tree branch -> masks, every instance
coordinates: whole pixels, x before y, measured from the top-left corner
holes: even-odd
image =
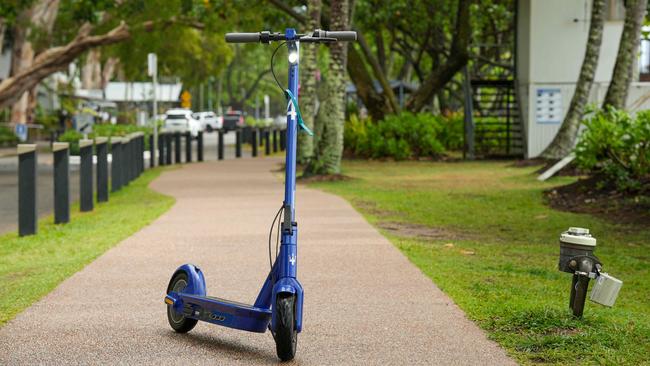
[[[455,29],[452,43],[450,55],[443,65],[433,70],[422,84],[411,96],[407,102],[406,108],[413,112],[419,112],[429,103],[437,91],[445,85],[467,62],[469,58],[469,51],[468,49],[471,30],[469,8],[471,0],[459,0],[458,4]]]
[[[389,105],[393,113],[400,113],[400,107],[394,94],[389,82],[384,74],[382,69],[372,52],[362,33],[359,31],[357,31],[358,41],[361,47],[363,53],[366,59],[370,64],[373,70],[375,76],[378,80],[381,86],[382,86],[383,92],[387,99]]]
[[[240,99],[239,103],[243,106],[244,102],[250,98],[256,89],[259,83],[265,75],[266,75],[272,71],[268,69],[259,73],[257,77],[251,86],[245,91],[244,96]]]
[[[123,22],[105,35],[89,36],[92,26],[88,23],[84,24],[80,29],[76,37],[67,45],[51,48],[43,52],[36,57],[32,66],[6,79],[0,83],[0,107],[5,107],[17,101],[22,95],[26,91],[36,86],[41,80],[55,72],[63,70],[74,60],[85,51],[92,48],[119,42],[130,37],[128,26]]]

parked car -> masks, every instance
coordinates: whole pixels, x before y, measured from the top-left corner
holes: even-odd
[[[226,131],[235,130],[235,129],[244,127],[245,123],[244,114],[242,111],[229,110],[223,117],[223,129]]]
[[[200,121],[194,118],[191,110],[187,109],[176,108],[166,111],[164,126],[168,131],[177,132],[183,132],[189,131],[192,137],[196,138],[201,130],[201,125]]]
[[[213,112],[208,111],[204,112],[198,112],[193,114],[193,117],[199,121],[201,125],[201,129],[211,133],[214,130],[221,129],[223,126],[223,116],[218,116]]]

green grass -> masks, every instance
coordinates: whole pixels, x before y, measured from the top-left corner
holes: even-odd
[[[537,182],[533,173],[536,168],[515,168],[504,162],[459,163],[345,161],[343,173],[354,178],[348,181],[311,183],[312,186],[337,194],[349,200],[372,224],[381,226],[382,222],[407,222],[421,225],[421,230],[436,230],[444,234],[439,240],[408,236],[381,230],[403,253],[445,292],[483,329],[521,363],[638,365],[650,363],[650,229],[615,225],[591,216],[555,211],[544,204],[542,190],[571,182],[574,178],[559,178],[547,183]],[[588,301],[583,320],[574,320],[568,307],[571,275],[557,271],[559,234],[570,226],[588,227],[599,241],[595,254],[603,261],[605,270],[625,282],[614,308],[606,308]]]
[[[19,238],[16,233],[0,235],[0,326],[53,289],[61,282],[85,266],[107,250],[153,221],[173,205],[174,199],[156,192],[148,188],[148,184],[162,172],[161,168],[147,171],[139,178],[120,191],[111,195],[108,203],[96,204],[94,212],[80,213],[76,204],[72,206],[70,223],[63,225],[54,225],[51,216],[40,221],[37,235]]]

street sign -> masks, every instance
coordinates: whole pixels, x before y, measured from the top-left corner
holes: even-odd
[[[25,142],[27,140],[28,134],[28,129],[26,124],[16,124],[15,129],[15,134],[21,142]]]
[[[152,77],[157,74],[157,55],[154,53],[149,53],[148,56],[148,76]]]
[[[184,91],[183,91],[180,97],[181,101],[181,107],[184,108],[191,108],[191,100],[192,98],[190,93],[186,90]]]

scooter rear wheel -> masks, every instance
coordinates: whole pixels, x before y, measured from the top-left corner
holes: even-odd
[[[294,359],[297,345],[297,331],[295,325],[295,296],[292,295],[288,296],[279,294],[276,300],[277,318],[277,328],[275,332],[275,337],[277,356],[283,361],[288,361]]]
[[[171,305],[167,305],[167,310],[168,320],[172,329],[178,333],[186,333],[193,329],[198,322],[196,319],[187,318],[182,314],[173,309]],[[171,280],[166,293],[175,292],[182,292],[188,284],[188,275],[184,272],[179,272]]]

